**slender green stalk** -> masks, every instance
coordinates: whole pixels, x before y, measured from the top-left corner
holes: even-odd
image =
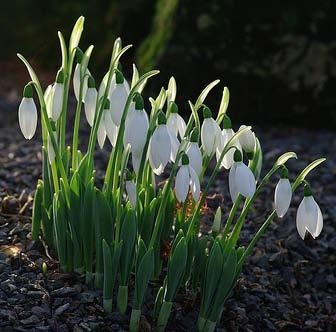
[[[232,222],[239,206],[242,198],[241,194],[238,194],[238,195],[230,211],[228,218],[224,227],[223,234],[223,239],[225,240],[229,233]]]

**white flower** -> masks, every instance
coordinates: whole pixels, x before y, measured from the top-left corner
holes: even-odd
[[[198,176],[201,174],[202,168],[202,155],[201,151],[197,142],[190,142],[187,147],[186,150],[186,154],[188,155],[189,159],[189,163],[192,168],[193,168]]]
[[[307,197],[306,189],[305,187],[305,196],[300,204],[297,212],[296,223],[298,232],[301,238],[304,239],[307,231],[311,234],[314,239],[319,236],[322,230],[323,226],[323,217],[320,209],[318,205],[311,194],[310,189]]]
[[[108,78],[108,73],[106,73],[99,87],[98,93],[99,99],[102,97],[105,91]],[[115,87],[116,83],[116,76],[114,73],[111,79],[111,82],[109,90],[107,94],[107,97],[110,98],[113,91]],[[126,79],[124,79],[124,82],[123,82],[125,90],[126,90],[129,95],[130,90],[129,85]]]
[[[84,107],[86,118],[88,122],[91,127],[93,126],[96,109],[97,95],[97,91],[95,87],[95,83],[93,78],[90,76],[88,80],[88,87],[84,100]]]
[[[172,134],[170,134],[166,124],[166,117],[161,111],[158,116],[158,125],[155,130],[150,140],[149,147],[149,160],[151,167],[156,175],[160,175],[164,170],[171,157],[172,153],[172,145],[171,138]]]
[[[37,111],[36,106],[32,97],[26,98],[28,97],[23,97],[23,98],[20,104],[18,112],[19,122],[20,128],[22,133],[25,138],[30,140],[34,135],[36,130],[37,124]],[[32,92],[31,90],[31,94],[32,96]]]
[[[200,186],[199,179],[196,173],[193,168],[189,164],[188,156],[184,154],[182,157],[182,165],[179,169],[176,176],[175,185],[175,193],[176,197],[179,202],[183,202],[186,200],[189,190],[189,186],[193,197],[196,202],[199,200],[200,192]]]
[[[132,208],[135,209],[136,207],[136,185],[134,181],[132,180],[126,180],[125,187],[126,185],[126,191]]]
[[[137,95],[136,99],[135,108],[131,112],[127,118],[125,125],[124,140],[124,144],[125,148],[129,143],[131,147],[132,156],[136,158],[141,160],[142,153],[146,142],[149,125],[148,115],[143,108],[143,100],[141,96]]]
[[[129,93],[129,89],[126,89],[124,83],[124,79],[121,73],[117,71],[117,81],[115,85],[114,83],[114,87],[109,95],[109,97],[111,104],[111,116],[114,123],[118,126],[120,126],[121,119],[123,114]]]
[[[116,144],[118,133],[119,128],[116,126],[112,120],[110,111],[109,109],[106,109],[105,108],[103,116],[104,116],[103,122],[104,120],[104,125],[105,131],[107,135],[112,146],[114,147]]]
[[[52,96],[51,116],[51,117],[53,121],[57,121],[58,120],[60,116],[62,111],[63,99],[64,87],[63,83],[58,83],[56,82],[53,87]]]
[[[97,137],[100,148],[103,149],[104,144],[106,137],[106,133],[104,124],[104,120],[103,117],[102,117],[99,124],[97,133]]]
[[[221,138],[220,143],[216,151],[216,155],[217,161],[218,161],[222,152],[226,145],[229,141],[235,134],[234,130],[231,128],[224,128],[221,133]],[[230,169],[234,162],[234,157],[235,149],[230,149],[224,156],[221,165],[226,169]],[[242,151],[240,143],[238,139],[235,139],[232,143],[231,145],[236,147],[239,151]]]
[[[204,107],[203,111],[204,117],[204,119],[201,130],[201,140],[203,148],[206,154],[206,155],[210,156],[215,152],[216,152],[217,147],[220,143],[221,137],[221,132],[220,128],[218,124],[211,116],[211,112],[208,107]]]
[[[44,98],[46,106],[47,113],[49,118],[53,117],[52,116],[52,104],[53,86],[55,85],[51,84],[50,84],[45,91],[44,96]]]
[[[229,188],[232,201],[234,202],[240,192],[244,197],[250,198],[254,195],[256,188],[256,184],[254,176],[250,168],[247,167],[241,160],[241,154],[239,151],[235,151],[236,154],[240,155],[240,158],[235,159],[241,161],[235,161],[230,170],[229,177]]]
[[[239,137],[239,140],[242,147],[245,152],[250,153],[254,151],[255,145],[255,141],[256,141],[254,132],[250,129],[246,129]],[[243,126],[240,126],[239,130],[247,127],[245,125],[241,125]]]
[[[79,63],[77,63],[75,69],[73,77],[73,81],[74,93],[77,101],[79,100],[80,84],[80,72],[81,64]],[[88,69],[86,69],[86,72],[84,76],[82,92],[82,99],[84,102],[86,94],[88,86],[88,78],[90,75],[90,73]]]
[[[281,178],[278,183],[275,190],[275,195],[274,199],[275,203],[275,209],[278,216],[278,217],[282,218],[286,213],[287,212],[291,202],[292,194],[292,189],[289,181],[288,178]]]
[[[167,120],[167,126],[171,133],[173,133],[176,137],[179,133],[180,138],[183,139],[185,134],[186,128],[186,124],[183,118],[178,114],[178,110],[177,105],[173,102],[171,106],[171,112]]]

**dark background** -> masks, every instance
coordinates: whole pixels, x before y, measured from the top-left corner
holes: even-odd
[[[127,78],[131,76],[131,63],[136,62],[141,72],[154,68],[160,69],[161,73],[145,91],[156,95],[161,85],[166,84],[171,74],[176,77],[178,85],[178,99],[180,108],[188,112],[187,99],[194,101],[203,87],[216,78],[221,79],[221,88],[216,88],[207,101],[217,112],[223,85],[227,85],[231,93],[229,113],[236,122],[308,127],[336,128],[336,18],[336,0],[281,1],[205,0],[148,0],[98,1],[14,0],[2,2],[0,16],[1,39],[0,68],[0,96],[9,95],[13,99],[20,96],[23,85],[28,78],[23,67],[15,55],[17,51],[23,53],[45,76],[46,81],[51,80],[61,62],[57,34],[60,29],[68,39],[72,27],[78,16],[84,15],[86,19],[81,46],[85,48],[92,43],[95,47],[90,67],[98,82],[106,70],[113,41],[117,36],[121,36],[124,44],[132,43],[135,47],[122,59]]]

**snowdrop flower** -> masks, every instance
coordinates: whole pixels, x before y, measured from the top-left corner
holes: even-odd
[[[278,217],[282,218],[286,213],[287,212],[291,202],[292,196],[292,190],[291,185],[288,179],[288,171],[286,167],[283,167],[283,171],[280,179],[276,187],[275,192],[274,200],[275,204],[275,209],[278,216]]]
[[[110,107],[110,103],[109,99],[107,99],[104,106],[103,120],[105,131],[107,135],[112,146],[114,147],[116,143],[118,133],[118,129],[119,129],[114,123],[112,120],[111,116]]]
[[[205,106],[204,105],[203,112],[204,120],[202,125],[201,132],[201,139],[203,148],[207,156],[211,156],[216,150],[219,143],[220,145],[221,135],[221,131],[219,126],[217,122],[212,118],[212,114],[209,108]]]
[[[146,143],[149,124],[148,116],[144,108],[144,103],[143,99],[140,94],[136,94],[134,98],[135,103],[135,107],[125,124],[124,143],[125,148],[129,143],[131,147],[133,167],[137,173],[139,167],[144,147]]]
[[[78,47],[76,54],[76,58],[77,62],[74,73],[73,77],[73,81],[74,93],[77,101],[79,100],[80,88],[81,79],[80,75],[82,58],[83,58],[83,53]],[[83,80],[82,95],[82,99],[84,102],[88,86],[88,79],[90,75],[90,73],[88,69],[86,69],[86,72]]]
[[[111,105],[111,115],[112,119],[116,126],[120,126],[121,119],[122,117],[127,100],[129,92],[129,90],[125,88],[124,82],[124,78],[122,74],[119,70],[116,70],[116,74],[115,75],[116,79],[115,83],[114,88],[109,96],[110,101]]]
[[[22,133],[25,138],[29,140],[34,136],[36,130],[37,124],[37,111],[36,106],[33,99],[33,92],[31,84],[27,84],[24,89],[23,98],[20,104],[18,112],[19,124]]]
[[[64,76],[62,68],[58,73],[56,79],[56,81],[53,87],[52,92],[51,112],[51,116],[52,120],[56,122],[59,118],[61,114],[62,110],[63,101],[64,87]]]
[[[51,113],[52,106],[52,102],[53,88],[54,84],[49,84],[47,88],[44,93],[44,98],[46,106],[47,113],[49,118],[53,117],[52,116],[52,111]]]
[[[171,108],[169,117],[167,119],[167,126],[171,133],[173,133],[176,137],[179,133],[180,138],[183,140],[186,129],[186,124],[184,120],[178,113],[178,107],[175,102],[171,102]]]
[[[322,230],[323,226],[323,217],[320,209],[318,205],[314,199],[310,188],[308,184],[306,184],[304,190],[304,197],[298,208],[296,219],[296,223],[298,232],[301,238],[304,239],[307,231],[311,234],[314,239],[319,236]]]
[[[171,139],[172,135],[170,134],[166,124],[166,117],[161,111],[158,116],[158,125],[155,130],[151,138],[149,146],[149,160],[151,167],[156,175],[160,175],[163,171],[170,159],[172,150],[172,146]]]
[[[239,193],[245,197],[250,198],[254,195],[256,188],[256,184],[254,176],[250,168],[247,167],[242,161],[242,155],[240,151],[236,150],[234,154],[234,163],[230,169],[229,178],[229,185],[230,195],[233,202],[235,201]]]
[[[234,129],[233,131],[232,126],[230,118],[226,115],[225,116],[223,122],[224,128],[221,133],[221,139],[216,151],[216,155],[217,161],[218,161],[222,152],[226,145],[229,141],[235,134]],[[224,156],[222,160],[221,166],[222,166],[226,169],[230,169],[232,166],[234,162],[234,154],[235,150],[234,149],[230,149]],[[234,146],[242,153],[242,149],[240,143],[238,139],[237,139],[231,144]]]
[[[197,128],[194,128],[191,134],[190,141],[186,149],[186,154],[188,155],[189,161],[190,166],[194,169],[197,175],[200,176],[202,169],[202,154],[198,144],[198,140],[199,132]]]
[[[84,106],[85,114],[87,121],[91,127],[93,126],[96,109],[97,95],[97,91],[95,87],[95,82],[92,76],[91,75],[88,79],[88,87],[84,100]]]
[[[100,121],[97,132],[97,138],[100,148],[103,149],[104,144],[106,137],[106,133],[104,124],[104,120],[103,116],[100,120]]]
[[[195,171],[189,164],[189,159],[187,155],[183,153],[182,158],[182,165],[179,169],[176,176],[175,185],[175,194],[177,199],[180,203],[185,201],[188,195],[189,189],[190,188],[194,200],[196,203],[199,199],[200,193],[200,186],[199,179]]]
[[[136,207],[136,185],[134,179],[134,178],[130,172],[128,171],[126,174],[126,180],[125,184],[126,190],[128,197],[130,203],[132,208],[135,209]]]
[[[242,147],[245,152],[246,152],[250,160],[253,155],[254,150],[255,146],[255,143],[256,141],[254,132],[250,129],[247,129],[240,135],[239,140]],[[241,125],[243,126],[240,126],[239,130],[247,127],[245,125]]]

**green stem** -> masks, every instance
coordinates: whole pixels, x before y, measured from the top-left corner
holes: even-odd
[[[141,310],[136,309],[132,309],[130,323],[130,328],[129,326],[130,332],[137,332],[139,329],[139,325],[141,313]]]
[[[230,211],[229,216],[226,222],[223,232],[223,239],[225,240],[227,236],[229,233],[230,228],[234,217],[236,213],[242,198],[241,194],[238,194],[238,195]]]
[[[74,172],[77,168],[78,160],[77,156],[78,142],[78,136],[80,120],[81,107],[82,103],[81,98],[82,100],[82,82],[80,85],[79,99],[77,103],[75,119],[74,125],[73,136],[72,155],[72,169]]]

